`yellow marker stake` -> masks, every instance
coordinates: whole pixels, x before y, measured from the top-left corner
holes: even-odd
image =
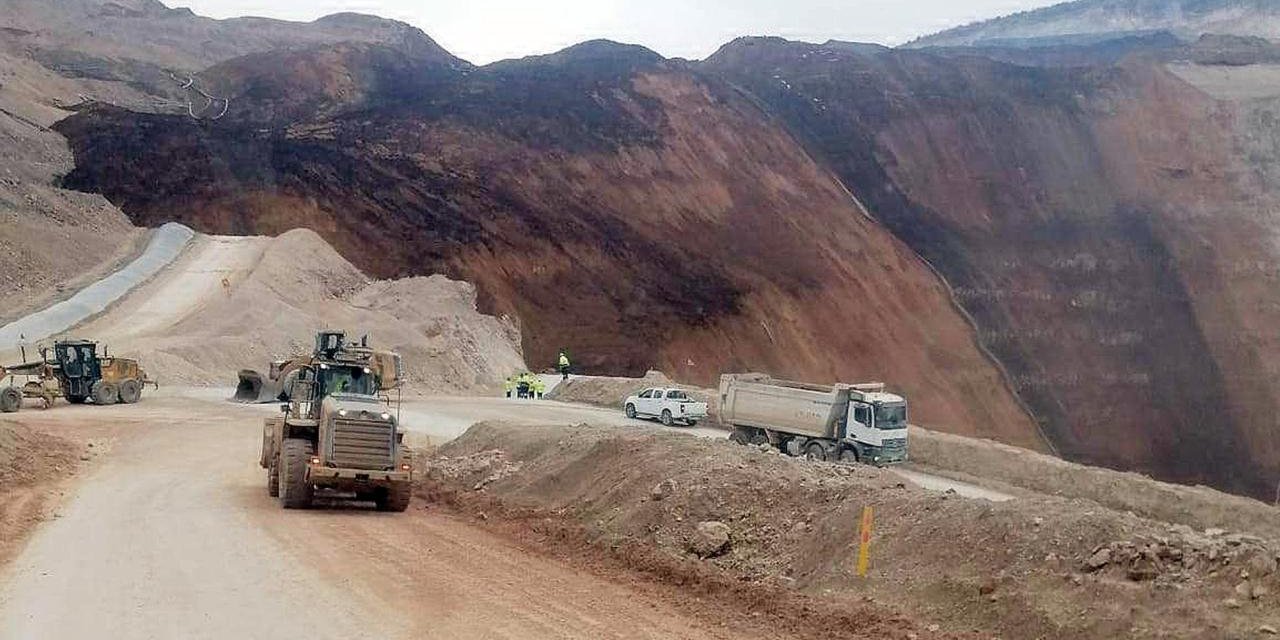
[[[873,520],[873,511],[871,506],[864,507],[861,526],[860,547],[857,571],[858,577],[865,577],[868,571],[870,547],[872,534]]]

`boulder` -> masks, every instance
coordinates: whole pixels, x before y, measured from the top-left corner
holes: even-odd
[[[701,558],[709,558],[721,555],[729,548],[731,530],[729,526],[722,522],[716,521],[706,521],[697,525],[694,535],[689,544],[689,550]]]

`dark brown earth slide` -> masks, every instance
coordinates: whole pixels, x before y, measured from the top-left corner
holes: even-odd
[[[502,63],[459,75],[431,56],[415,59],[363,44],[253,57],[212,68],[200,77],[232,97],[233,109],[216,123],[95,106],[58,125],[80,155],[67,185],[104,194],[144,225],[179,214],[198,229],[221,233],[278,233],[297,226],[312,227],[357,265],[378,276],[439,272],[477,284],[483,309],[520,317],[527,363],[550,363],[559,348],[568,347],[581,371],[638,374],[657,366],[682,379],[710,384],[723,371],[757,369],[812,380],[880,378],[913,398],[918,422],[1038,448],[1039,436],[995,369],[974,346],[972,330],[952,308],[941,285],[911,251],[858,209],[844,190],[748,98],[643,49],[595,41],[546,57]],[[316,83],[284,82],[295,77],[320,78]]]
[[[1280,352],[1275,335],[1280,296],[1276,281],[1275,227],[1265,212],[1274,209],[1274,192],[1258,179],[1271,173],[1275,156],[1246,143],[1267,139],[1273,129],[1256,123],[1250,134],[1234,130],[1235,111],[1164,70],[1163,56],[1134,56],[1115,66],[1022,67],[965,54],[946,57],[919,52],[858,49],[835,42],[824,46],[745,38],[726,47],[705,65],[758,97],[900,237],[940,270],[980,326],[980,339],[1000,358],[1060,452],[1071,459],[1272,498],[1280,468],[1275,412],[1280,391],[1272,365]]]

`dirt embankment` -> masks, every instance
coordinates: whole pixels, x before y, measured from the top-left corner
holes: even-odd
[[[455,503],[483,510],[483,499],[535,511],[551,521],[578,525],[594,549],[647,549],[666,561],[641,566],[665,579],[686,580],[696,588],[727,576],[743,588],[805,596],[815,612],[844,607],[898,608],[907,617],[947,629],[996,634],[1002,637],[1105,638],[1127,637],[1236,638],[1280,622],[1276,601],[1276,543],[1246,534],[1215,530],[1199,532],[1187,526],[1142,518],[1087,501],[1031,496],[1005,503],[968,500],[911,488],[890,472],[872,468],[816,464],[732,444],[643,431],[621,431],[588,427],[532,427],[485,423],[440,450],[430,465],[428,483],[437,495],[452,495]],[[875,531],[870,578],[856,578],[857,522],[867,506],[875,510]]]
[[[659,371],[650,371],[642,378],[610,377],[578,377],[562,383],[546,395],[548,399],[577,403],[616,409],[621,409],[626,398],[649,387],[675,387],[688,391],[696,400],[707,403],[711,423],[718,422],[719,406],[718,395],[714,390],[677,383]]]
[[[33,431],[26,426],[0,421],[0,568],[12,558],[33,528],[46,517],[48,508],[57,497],[56,485],[74,471],[78,463],[76,445],[62,438]]]
[[[1077,464],[1035,452],[987,440],[979,440],[916,428],[911,429],[910,444],[912,461],[932,472],[980,484],[993,484],[997,489],[1007,485],[1047,495],[1092,501],[1114,510],[1131,512],[1147,518],[1204,529],[1222,527],[1254,533],[1280,540],[1280,509],[1258,500],[1227,494],[1203,486],[1187,486],[1157,481],[1148,476]]]

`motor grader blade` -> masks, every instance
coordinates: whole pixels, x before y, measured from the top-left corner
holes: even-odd
[[[283,389],[282,383],[271,379],[254,370],[240,370],[239,379],[234,398],[235,401],[247,404],[269,404],[282,401]]]

